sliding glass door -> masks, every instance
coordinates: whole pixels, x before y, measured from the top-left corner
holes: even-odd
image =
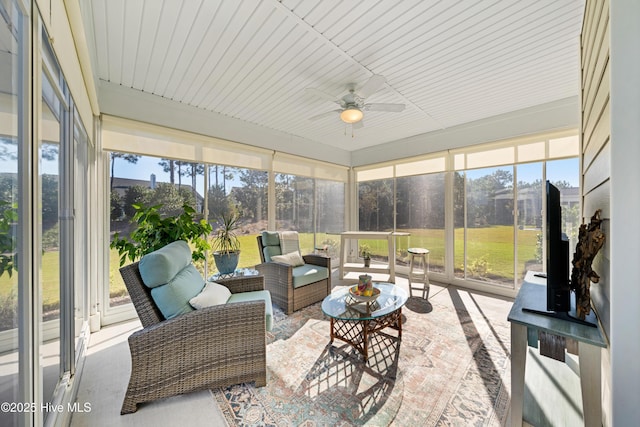
[[[457,277],[513,286],[514,274],[514,245],[513,166],[478,169],[465,171],[463,180],[456,180],[457,185],[464,185],[463,189],[457,187],[456,192],[464,194],[464,219],[463,228],[458,228],[455,235],[456,271]]]
[[[38,149],[39,163],[38,184],[40,197],[38,222],[40,238],[39,252],[42,254],[39,260],[40,279],[38,293],[41,297],[39,321],[40,329],[40,365],[43,387],[43,401],[51,403],[55,388],[62,375],[60,330],[61,310],[61,277],[64,273],[61,255],[61,211],[60,207],[61,185],[61,147],[60,142],[63,137],[63,121],[65,117],[61,101],[55,92],[51,83],[43,74],[40,131],[39,145]]]
[[[430,249],[430,269],[435,279],[466,286],[480,286],[506,294],[521,284],[527,270],[543,271],[543,183],[548,179],[561,189],[565,230],[574,248],[580,217],[578,135],[568,132],[545,138],[533,138],[466,148],[437,155],[422,160],[374,165],[357,170],[359,229],[365,231],[395,231],[409,234],[409,245]],[[407,257],[399,238],[396,238],[396,264],[402,269],[406,264]]]
[[[26,41],[26,20],[17,4],[11,1],[0,2],[0,402],[21,402],[29,394],[23,384],[29,373],[28,343],[24,341],[27,333],[26,313],[28,306],[29,266],[20,264],[16,261],[28,252],[23,240],[28,223],[28,203],[23,203],[22,196],[25,192],[25,148],[28,141],[25,112],[26,85],[21,76],[25,73]],[[0,425],[17,425],[22,416],[16,412],[0,411]]]
[[[20,0],[0,0],[0,401],[11,406],[0,412],[0,425],[54,425],[68,422],[69,414],[46,410],[47,405],[71,402],[75,369],[86,347],[88,334],[87,269],[88,214],[87,179],[89,146],[87,134],[80,120],[59,65],[38,17],[28,18],[32,3]]]

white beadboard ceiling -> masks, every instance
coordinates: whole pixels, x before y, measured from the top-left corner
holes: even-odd
[[[207,111],[218,117],[245,121],[264,129],[351,151],[418,135],[574,96],[579,94],[579,37],[585,0],[348,0],[183,0],[90,0],[85,24],[96,77],[102,82],[153,95]],[[311,122],[308,118],[337,108],[336,104],[304,92],[309,86],[335,95],[336,99],[345,94],[349,85],[361,85],[376,73],[385,77],[387,83],[366,102],[407,104],[403,113],[365,111],[364,127],[353,131],[335,115]]]

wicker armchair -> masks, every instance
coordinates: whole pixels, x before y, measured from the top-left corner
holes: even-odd
[[[194,391],[254,381],[257,386],[266,386],[266,350],[265,301],[257,301],[225,304],[191,312],[166,321],[151,297],[150,289],[143,284],[137,262],[119,269],[123,278],[142,324],[143,329],[132,334],[128,339],[131,355],[131,375],[120,414],[135,413],[138,404],[162,398]],[[246,276],[218,281],[234,293],[264,289],[264,278],[260,276]]]
[[[273,303],[279,306],[288,314],[315,303],[323,300],[331,291],[331,258],[320,255],[310,254],[302,257],[306,264],[326,268],[327,276],[320,280],[301,286],[297,286],[294,271],[296,267],[286,264],[265,259],[265,253],[262,235],[258,235],[257,240],[261,259],[261,263],[255,267],[265,278],[265,288],[270,292]]]

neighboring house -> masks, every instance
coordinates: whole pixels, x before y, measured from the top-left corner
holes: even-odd
[[[518,223],[526,227],[542,228],[542,193],[539,188],[523,188],[518,191],[518,199],[517,203],[519,219]],[[496,192],[491,202],[494,206],[495,219],[494,217],[492,224],[508,224],[513,222],[512,216],[513,214],[513,189],[504,189]],[[561,188],[561,204],[563,208],[570,208],[580,203],[580,189],[577,187]]]
[[[140,186],[145,188],[154,189],[158,183],[156,180],[155,174],[151,174],[150,180],[145,180],[124,178],[114,177],[112,183],[111,191],[117,193],[120,197],[124,197],[128,189],[135,186]],[[196,204],[195,208],[197,213],[203,213],[204,209],[204,198],[196,189],[195,192],[191,185],[185,184],[173,184],[179,188],[185,188],[194,193],[196,200]]]

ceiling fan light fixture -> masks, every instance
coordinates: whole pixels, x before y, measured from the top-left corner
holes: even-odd
[[[351,124],[359,122],[363,117],[363,112],[359,108],[353,107],[349,107],[341,112],[340,115],[341,120],[346,123]]]

